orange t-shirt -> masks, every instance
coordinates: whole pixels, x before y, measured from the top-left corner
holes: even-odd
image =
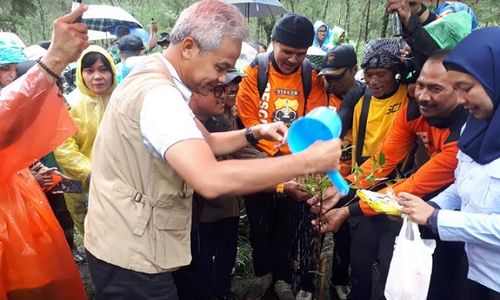
[[[288,75],[283,74],[278,71],[273,64],[271,57],[269,65],[269,71],[268,82],[262,97],[259,97],[258,84],[258,67],[256,60],[244,71],[247,75],[240,84],[240,88],[236,100],[236,105],[239,117],[244,125],[246,127],[278,121],[283,121],[288,127],[295,120],[316,107],[327,105],[327,99],[323,79],[317,75],[316,70],[313,70],[311,76],[311,91],[307,100],[308,101],[304,101],[301,71],[301,67],[293,73]],[[278,151],[284,154],[290,154],[289,146],[284,146],[279,149],[275,148],[275,142],[261,140],[258,144],[259,148],[273,157]]]
[[[457,142],[462,127],[468,115],[464,108],[458,108],[456,112],[444,120],[443,125],[433,125],[420,114],[418,104],[413,100],[398,111],[397,115],[379,151],[375,157],[382,151],[385,155],[385,164],[372,175],[378,178],[382,178],[390,174],[397,165],[406,157],[417,138],[421,138],[430,159],[409,177],[401,180],[391,186],[395,194],[404,191],[420,197],[438,190],[454,181],[454,171],[456,167],[458,149]],[[362,174],[371,174],[373,161],[371,157],[360,166],[364,170],[357,180],[353,173],[346,178],[360,188],[369,188],[379,182],[371,183],[365,180]],[[360,201],[361,209],[364,215],[371,215],[376,214],[365,202]],[[378,192],[384,193],[385,189]]]

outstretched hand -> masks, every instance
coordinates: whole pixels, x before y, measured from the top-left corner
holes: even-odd
[[[321,203],[320,204],[321,197],[317,196],[312,197],[307,200],[307,204],[311,206],[310,211],[315,214],[323,214],[333,208],[340,200],[343,197],[334,186],[329,186],[327,190],[323,196]]]
[[[403,206],[400,211],[404,214],[408,215],[408,219],[418,224],[422,225],[426,224],[427,221],[434,211],[435,208],[427,203],[422,199],[418,197],[411,194],[405,192],[401,192],[396,199],[399,204]]]
[[[257,140],[262,139],[279,142],[276,146],[278,148],[284,145],[287,141],[287,137],[288,129],[283,122],[279,121],[280,122],[275,122],[267,124],[259,124],[252,127],[252,132]]]
[[[285,183],[284,192],[286,194],[290,197],[296,200],[300,201],[304,201],[310,198],[311,196],[312,195],[302,189],[298,183],[292,180]]]
[[[342,207],[337,209],[333,209],[316,219],[312,221],[315,229],[320,231],[320,233],[337,232],[343,224],[349,217],[349,211],[348,207]]]
[[[342,150],[341,149],[341,141],[338,139],[333,139],[328,141],[317,141],[310,146],[305,150],[297,154],[301,156],[306,162],[307,169],[305,173],[322,173],[340,169],[339,168],[339,162]]]

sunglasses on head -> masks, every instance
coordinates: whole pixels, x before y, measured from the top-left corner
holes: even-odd
[[[215,97],[221,97],[224,95],[228,96],[229,97],[235,97],[238,91],[238,84],[230,83],[228,84],[219,85],[215,87],[214,86],[213,92]]]

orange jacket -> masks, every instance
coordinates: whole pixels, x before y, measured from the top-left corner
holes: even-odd
[[[25,75],[4,88],[0,96],[0,226],[1,230],[0,239],[0,299],[51,299],[55,300],[76,299],[87,299],[79,273],[61,228],[43,192],[28,168],[33,162],[54,149],[77,130],[54,83],[48,80],[48,76],[39,65],[30,69]]]
[[[269,70],[268,83],[262,97],[259,97],[258,86],[258,66],[256,60],[244,71],[247,75],[240,84],[239,90],[236,100],[236,105],[239,117],[245,127],[253,126],[258,124],[269,123],[277,121],[283,121],[288,127],[295,120],[311,110],[319,106],[327,106],[327,100],[323,78],[319,77],[316,70],[313,70],[311,76],[311,91],[307,100],[308,101],[304,101],[303,94],[303,88],[301,80],[301,67],[292,74],[286,75],[279,72],[275,63],[272,54],[269,65]],[[275,143],[261,140],[258,145],[260,149],[266,152],[271,156],[275,155],[279,151],[285,154],[291,153],[286,145],[278,149],[274,147]]]
[[[422,140],[430,159],[413,174],[409,177],[401,180],[391,186],[396,194],[403,191],[411,193],[420,197],[443,188],[454,181],[454,173],[457,163],[456,155],[458,151],[457,143],[461,128],[465,122],[468,114],[462,107],[457,108],[452,115],[445,119],[426,119],[420,115],[418,104],[413,99],[404,107],[398,113],[390,130],[380,150],[385,156],[385,163],[373,175],[377,178],[387,177],[401,161],[405,159],[418,137]],[[368,159],[360,167],[365,171],[360,173],[357,181],[352,173],[346,178],[360,188],[368,189],[377,183],[368,183],[361,173],[368,174],[372,173],[372,159]],[[377,214],[365,203],[360,201],[361,208],[363,215],[370,215]]]

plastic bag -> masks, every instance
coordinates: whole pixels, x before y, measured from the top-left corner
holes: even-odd
[[[375,212],[380,213],[391,215],[395,215],[397,216],[401,215],[400,210],[401,206],[397,202],[394,197],[389,194],[384,194],[371,191],[367,190],[359,190],[355,193],[360,199],[362,201],[366,202],[370,208],[372,208]]]
[[[395,247],[389,270],[384,293],[387,300],[426,300],[432,271],[432,257],[436,244],[435,240],[421,240],[420,233],[417,224],[409,221],[405,215],[403,224],[399,235],[396,240]]]
[[[452,49],[465,37],[472,32],[472,17],[465,11],[461,11],[455,13],[449,14],[430,23],[424,27],[424,28],[441,49]]]
[[[57,221],[43,192],[27,167],[37,159],[49,152],[74,132],[76,128],[54,86],[48,82],[42,72],[34,68],[24,76],[2,90],[0,101],[0,192],[0,299],[19,300],[47,300],[86,299],[85,291],[77,268],[60,226]]]

